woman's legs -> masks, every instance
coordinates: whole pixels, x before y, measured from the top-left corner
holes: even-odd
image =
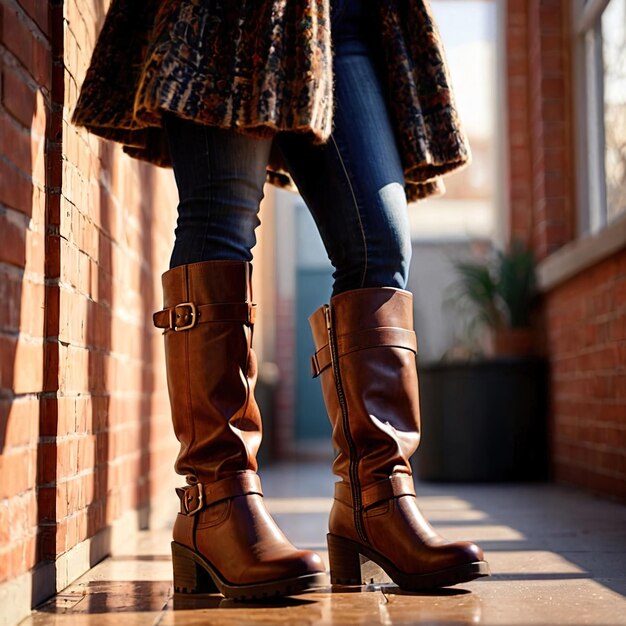
[[[170,268],[189,263],[213,260],[227,260],[250,261],[253,257],[250,251],[256,242],[255,229],[259,224],[258,209],[262,198],[271,139],[255,139],[232,131],[209,127],[169,115],[164,118],[180,200],[175,243],[170,263]]]

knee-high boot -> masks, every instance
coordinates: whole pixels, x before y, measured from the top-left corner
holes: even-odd
[[[176,267],[163,274],[164,309],[154,314],[154,324],[164,330],[167,377],[174,429],[181,446],[176,463],[176,472],[187,476],[187,486],[176,490],[180,499],[180,511],[174,524],[172,550],[175,591],[190,593],[220,592],[230,598],[248,599],[279,595],[294,595],[324,583],[324,567],[319,556],[313,552],[296,549],[284,536],[264,507],[256,457],[262,434],[261,417],[254,395],[257,372],[256,357],[251,345],[255,310],[251,297],[251,265],[245,262],[210,261]]]
[[[365,288],[339,294],[313,314],[310,319],[316,350],[312,363],[314,376],[320,376],[326,406],[333,428],[333,443],[338,452],[332,470],[341,480],[336,483],[334,504],[330,513],[328,543],[332,584],[361,584],[360,555],[375,562],[403,589],[415,590],[453,585],[490,574],[479,546],[469,542],[449,542],[438,535],[424,518],[417,505],[409,458],[418,447],[420,432],[418,385],[416,363],[417,344],[413,327],[412,294],[395,288]]]

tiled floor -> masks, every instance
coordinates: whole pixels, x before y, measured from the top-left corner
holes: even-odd
[[[626,507],[553,485],[418,485],[420,504],[432,522],[447,537],[479,540],[495,573],[490,578],[433,593],[403,594],[392,586],[378,582],[356,592],[334,591],[329,587],[318,592],[268,605],[247,605],[212,596],[199,600],[180,600],[172,595],[168,528],[142,533],[137,544],[124,546],[23,622],[23,626],[153,626],[188,625],[237,626],[281,624],[314,625],[427,624],[431,626],[478,624],[491,625],[626,625]],[[270,509],[295,544],[325,553],[325,531],[333,478],[326,466],[314,465],[272,467],[263,473],[264,489]],[[380,581],[377,572],[370,572],[375,581]]]

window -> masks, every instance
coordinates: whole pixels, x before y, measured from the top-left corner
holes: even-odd
[[[575,74],[578,84],[579,170],[580,192],[579,197],[581,234],[597,232],[626,212],[626,0],[578,0],[575,22],[577,45],[575,61]]]

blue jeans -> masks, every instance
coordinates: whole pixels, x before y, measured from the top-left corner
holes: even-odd
[[[276,144],[316,223],[334,270],[333,294],[364,287],[406,287],[411,251],[403,172],[370,39],[369,18],[358,0],[339,0],[334,6],[332,27],[336,105],[332,135],[326,145],[314,145],[302,134],[280,132],[273,139],[255,139],[233,131],[203,126],[168,114],[165,122],[180,199],[176,238],[170,266],[217,259],[252,260],[251,248],[256,244],[255,229],[259,223],[258,213],[272,140]]]

